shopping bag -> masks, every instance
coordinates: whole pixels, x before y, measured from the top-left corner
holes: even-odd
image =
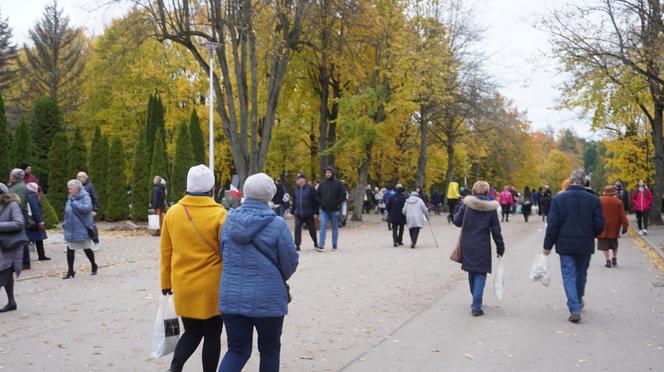
[[[530,279],[534,281],[539,281],[546,287],[548,287],[550,283],[550,273],[547,268],[547,257],[541,254],[536,256],[531,268],[530,273]]]
[[[148,214],[149,229],[152,230],[159,230],[160,228],[160,219],[158,214],[150,214],[149,216]]]
[[[494,279],[494,293],[498,299],[502,300],[504,292],[504,267],[502,257],[498,257],[496,261],[496,267]]]
[[[161,295],[159,301],[159,307],[155,321],[152,352],[151,356],[154,358],[159,358],[174,352],[180,336],[180,324],[179,319],[175,313],[172,295]]]

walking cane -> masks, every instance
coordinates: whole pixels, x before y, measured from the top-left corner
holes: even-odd
[[[433,230],[432,226],[429,219],[427,219],[427,221],[431,231],[435,244],[435,245],[438,249],[439,245],[435,236],[435,234]]]

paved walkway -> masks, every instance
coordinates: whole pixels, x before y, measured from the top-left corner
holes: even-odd
[[[574,369],[593,371],[658,371],[664,363],[664,300],[663,275],[631,235],[621,240],[619,268],[604,269],[602,259],[594,256],[589,275],[587,306],[581,325],[568,324],[557,256],[551,255],[552,283],[548,289],[526,278],[533,258],[541,249],[544,224],[537,222],[525,224],[518,218],[504,226],[507,247],[505,300],[496,300],[490,284],[485,293],[485,317],[470,317],[470,296],[465,275],[448,257],[459,231],[446,223],[443,216],[432,219],[440,247],[436,249],[429,229],[422,230],[419,248],[392,248],[390,234],[374,215],[369,223],[342,228],[339,252],[315,253],[305,237],[300,267],[291,282],[294,301],[285,323],[282,353],[282,371],[478,371],[521,370],[554,371]],[[102,268],[96,277],[88,276],[89,266],[83,254],[77,256],[77,277],[66,282],[59,278],[66,268],[62,243],[46,246],[54,260],[46,263],[36,262],[17,284],[18,311],[0,315],[0,371],[165,371],[170,359],[150,360],[151,337],[158,296],[158,239],[143,235],[127,236],[114,233],[101,235],[106,248],[97,254]],[[186,371],[200,371],[200,360],[197,353],[186,366]],[[246,370],[257,371],[258,357],[256,350]]]

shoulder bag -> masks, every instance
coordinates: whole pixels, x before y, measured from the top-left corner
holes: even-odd
[[[466,205],[463,216],[460,234],[456,244],[455,248],[450,256],[451,260],[458,263],[462,263],[461,244],[461,240],[463,233],[463,227],[465,223],[465,220],[467,212],[469,207]]]
[[[29,239],[26,234],[24,227],[14,231],[10,231],[0,232],[0,249],[4,252],[9,252],[21,248],[29,243]],[[0,216],[6,208],[6,206],[0,210]]]
[[[99,239],[97,226],[93,223],[92,227],[88,226],[83,220],[76,212],[73,206],[71,206],[71,207],[73,213],[85,227],[88,235],[91,240],[96,244],[99,244]]]

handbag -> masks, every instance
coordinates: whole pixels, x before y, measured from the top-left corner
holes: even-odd
[[[467,205],[463,216],[460,234],[456,244],[455,248],[450,256],[451,260],[458,263],[462,263],[461,246],[461,240],[463,232],[463,227],[465,223],[465,220],[468,209]]]
[[[96,226],[96,225],[93,224],[90,228],[76,212],[72,206],[72,211],[73,213],[85,227],[88,235],[91,240],[96,244],[99,244],[98,230]]]
[[[9,252],[27,245],[30,241],[25,232],[25,229],[21,228],[14,231],[4,232],[0,232],[0,249],[3,252]],[[3,213],[6,207],[0,211],[0,215]]]
[[[37,230],[39,227],[32,213],[32,211],[29,203],[27,203],[27,216],[25,216],[25,226],[27,230]]]

